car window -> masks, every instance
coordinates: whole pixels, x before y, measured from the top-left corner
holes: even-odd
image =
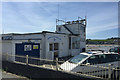
[[[90,63],[91,65],[94,64],[99,64],[112,62],[116,61],[120,61],[120,55],[116,54],[101,54],[103,55],[98,55],[92,56],[83,62],[83,64]]]
[[[112,48],[108,51],[113,52],[114,52],[114,49]]]
[[[79,63],[79,62],[89,56],[81,54],[80,54],[68,60],[68,62],[75,63],[75,64]]]
[[[106,55],[104,54],[100,55],[99,54],[99,58],[98,63],[100,64],[101,63],[105,63],[106,61]]]
[[[88,58],[88,59],[83,62],[83,64],[90,63],[90,65],[97,64],[98,62],[98,55],[94,55]]]
[[[108,51],[113,52],[118,52],[116,53],[120,52],[120,47],[114,47],[116,48],[112,48]]]
[[[114,63],[114,61],[120,61],[120,55],[114,54],[111,55],[111,59]]]
[[[112,62],[116,61],[120,61],[120,56],[117,54],[106,54],[106,58],[104,63]]]
[[[106,59],[105,59],[104,63],[107,63],[112,61],[111,58],[111,54],[104,54],[106,55]]]

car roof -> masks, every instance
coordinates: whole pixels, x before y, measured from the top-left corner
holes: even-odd
[[[92,51],[88,52],[79,53],[81,54],[90,56],[95,55],[108,54],[117,54],[119,53],[112,52],[108,52],[96,51]]]

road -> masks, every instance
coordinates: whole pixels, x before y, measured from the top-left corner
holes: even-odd
[[[109,51],[109,49],[116,47],[118,47],[118,45],[86,45],[86,49],[89,50],[103,50],[107,52]]]

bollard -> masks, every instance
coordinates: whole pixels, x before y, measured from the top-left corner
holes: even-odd
[[[58,72],[58,58],[56,58],[56,69]]]
[[[26,55],[26,65],[28,65],[28,55]]]
[[[109,80],[111,80],[111,64],[109,64],[108,67],[109,67],[108,72],[108,76]]]

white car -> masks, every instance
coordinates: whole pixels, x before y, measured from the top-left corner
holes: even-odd
[[[105,52],[99,51],[91,51],[93,52],[88,52],[80,53],[80,54],[75,56],[62,64],[60,67],[60,69],[64,70],[65,71],[80,72],[85,72],[83,73],[92,72],[103,70],[101,67],[101,69],[97,67],[87,66],[81,65],[83,64],[87,65],[102,66],[106,67],[105,66],[107,67],[110,63],[111,64],[111,68],[115,67],[113,68],[120,67],[120,54],[116,53]]]

